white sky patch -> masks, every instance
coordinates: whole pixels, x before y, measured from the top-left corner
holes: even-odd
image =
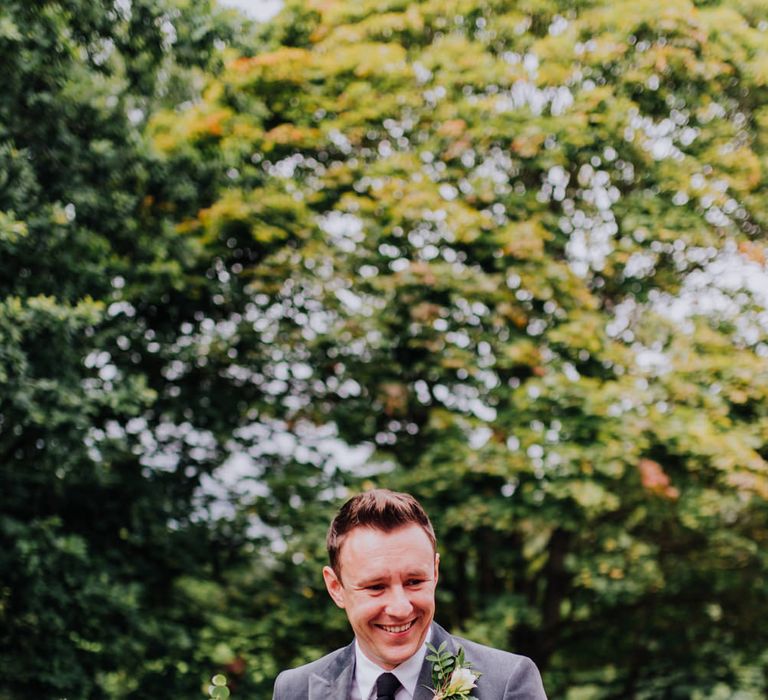
[[[253,462],[248,455],[241,453],[232,456],[212,475],[204,474],[201,478],[199,487],[195,497],[201,508],[204,502],[207,516],[214,520],[232,517],[235,511],[233,494],[236,494],[236,500],[246,498],[250,499],[260,496],[265,496],[268,492],[266,485],[258,479],[254,478]]]
[[[374,460],[374,445],[367,443],[351,446],[338,437],[338,431],[334,423],[319,426],[303,421],[290,432],[284,422],[263,420],[239,430],[230,446],[231,456],[211,475],[203,476],[196,494],[200,517],[217,519],[233,517],[238,504],[268,494],[267,488],[263,481],[265,458],[279,458],[317,466],[319,484],[322,480],[322,474],[331,475],[337,470],[363,476],[371,476],[393,469],[392,463]],[[253,532],[261,532],[264,525],[254,520]]]
[[[492,149],[486,158],[473,170],[471,178],[489,179],[496,184],[507,184],[514,169],[514,164],[510,156],[500,149]]]
[[[688,273],[679,295],[653,294],[649,308],[655,313],[674,322],[683,333],[693,332],[692,318],[696,316],[729,319],[736,327],[736,341],[758,346],[757,352],[767,352],[765,340],[768,335],[768,269],[738,254],[735,244],[731,242],[700,269]],[[631,340],[633,326],[644,310],[633,300],[627,300],[616,307],[614,315],[606,330],[609,336]],[[638,368],[642,371],[654,374],[661,374],[671,369],[670,361],[661,348],[644,346],[635,342],[632,346]]]
[[[348,289],[341,289],[336,290],[335,295],[348,310],[354,313],[360,311],[363,307],[363,302],[361,298]]]
[[[412,67],[417,81],[420,84],[425,84],[430,81],[433,75],[431,71],[424,66],[424,65],[417,61],[413,63]]]
[[[768,270],[755,262],[749,261],[737,252],[734,244],[730,244],[701,269],[688,273],[679,296],[660,295],[653,306],[657,312],[677,322],[682,322],[694,315],[711,315],[733,318],[742,317],[744,306],[751,302],[762,308],[762,312],[752,317],[752,323],[759,323],[763,332],[768,332]]]
[[[534,115],[539,115],[549,106],[553,115],[560,115],[566,112],[574,103],[574,98],[569,88],[565,86],[540,88],[533,83],[525,80],[518,80],[510,89],[499,93],[494,104],[495,111],[502,113],[528,108]],[[533,67],[533,55],[527,54],[523,62]]]
[[[649,252],[636,252],[631,255],[627,261],[624,271],[625,277],[634,278],[642,278],[648,276],[654,272],[657,256]]]
[[[283,5],[282,0],[218,0],[220,5],[239,9],[252,18],[261,21],[266,21],[272,18],[279,12]]]
[[[327,234],[332,242],[342,251],[346,253],[354,252],[358,244],[364,240],[363,223],[361,219],[353,214],[333,211],[317,217],[317,222],[322,231]]]
[[[303,463],[311,463],[327,473],[332,473],[337,469],[356,473],[360,470],[364,469],[374,450],[373,445],[366,443],[354,446],[349,445],[340,438],[335,424],[316,425],[306,421],[299,422],[291,432],[283,422],[263,420],[241,429],[236,434],[237,442],[233,442],[230,448],[234,454],[245,454],[251,459],[251,470],[254,475],[260,475],[259,460],[265,456],[278,456],[285,459],[295,459]]]
[[[469,409],[478,419],[490,422],[496,420],[497,416],[497,411],[493,407],[489,406],[478,399],[476,399],[469,402]]]
[[[450,201],[456,198],[458,194],[458,190],[453,186],[447,183],[444,183],[439,186],[439,193],[442,198],[446,200]]]
[[[349,154],[352,150],[352,146],[350,142],[344,134],[335,129],[329,132],[328,136],[332,143],[345,154]]]
[[[469,446],[473,449],[480,449],[486,444],[493,434],[492,430],[486,426],[482,426],[470,431],[468,438]]]
[[[566,31],[569,25],[568,20],[560,15],[555,15],[548,29],[549,34],[553,36],[557,36],[561,34]]]
[[[283,179],[291,179],[294,175],[296,168],[304,162],[304,156],[301,154],[293,154],[275,163],[269,170],[270,174]]]
[[[613,239],[617,231],[617,227],[614,221],[607,222],[595,221],[590,218],[586,218],[584,226],[580,226],[573,231],[566,246],[566,251],[572,268],[579,276],[586,277],[590,270],[599,271],[603,269],[606,259],[613,249]]]
[[[581,200],[586,205],[582,210],[569,201],[564,202],[564,215],[558,223],[562,231],[569,235],[566,251],[571,267],[578,276],[586,277],[591,270],[598,271],[603,269],[606,258],[611,254],[618,228],[612,208],[620,196],[619,190],[611,182],[609,173],[604,170],[595,170],[590,164],[583,164],[577,174],[577,180],[582,190]],[[569,176],[560,166],[552,167],[543,179],[542,188],[536,197],[545,202],[553,199],[560,201],[565,199]]]
[[[617,337],[622,333],[629,328],[631,324],[635,319],[638,309],[638,305],[634,298],[628,298],[617,305],[614,309],[613,316],[606,329],[606,331],[609,337]]]
[[[659,350],[643,347],[638,345],[635,354],[635,360],[637,365],[642,371],[658,375],[667,372],[671,368],[669,360],[666,354]]]
[[[573,382],[575,382],[579,380],[581,376],[575,366],[567,362],[563,364],[563,373],[565,374],[566,378]]]
[[[626,141],[632,141],[638,133],[642,135],[641,144],[644,150],[649,151],[655,160],[663,160],[669,158],[682,161],[684,155],[680,147],[684,148],[691,145],[700,133],[697,128],[687,126],[688,116],[685,112],[673,110],[669,117],[657,122],[651,118],[637,114],[633,115],[625,132]]]

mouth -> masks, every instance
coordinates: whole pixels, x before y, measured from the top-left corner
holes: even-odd
[[[400,634],[404,633],[408,631],[416,624],[416,619],[409,622],[399,625],[386,625],[380,624],[374,625],[384,631],[393,634]]]

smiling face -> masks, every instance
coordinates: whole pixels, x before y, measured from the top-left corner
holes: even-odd
[[[344,609],[363,653],[380,667],[390,670],[411,657],[423,644],[434,615],[439,558],[424,530],[417,524],[403,526],[389,532],[367,527],[357,527],[346,535],[341,548],[339,561],[341,578],[329,567],[324,567],[323,574],[329,593],[336,604]]]

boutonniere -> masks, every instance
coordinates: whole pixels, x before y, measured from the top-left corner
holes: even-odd
[[[460,647],[455,655],[447,651],[447,645],[445,641],[437,648],[430,644],[426,644],[429,652],[425,659],[432,662],[432,678],[434,693],[432,700],[462,700],[474,697],[470,695],[472,689],[476,687],[476,682],[482,673],[470,669],[472,664],[465,661],[464,650]]]

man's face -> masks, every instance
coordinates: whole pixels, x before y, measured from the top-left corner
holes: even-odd
[[[412,524],[387,532],[367,527],[355,528],[347,534],[342,544],[339,557],[341,581],[330,567],[325,567],[323,573],[328,591],[337,605],[344,609],[363,653],[382,668],[390,670],[412,656],[423,644],[434,615],[439,558],[425,532],[419,525]]]

